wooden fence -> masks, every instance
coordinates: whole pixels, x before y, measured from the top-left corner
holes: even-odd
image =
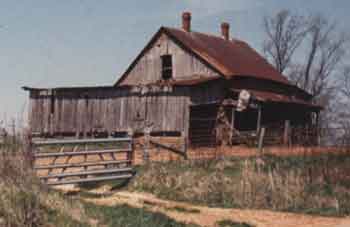
[[[215,147],[226,142],[226,145],[246,145],[250,147],[258,146],[260,140],[264,146],[288,145],[289,146],[312,146],[319,145],[321,139],[326,136],[315,128],[302,128],[290,127],[287,132],[283,126],[275,127],[277,126],[268,126],[264,127],[264,136],[261,135],[262,130],[256,130],[240,131],[233,129],[227,129],[218,136],[215,124],[215,118],[210,119],[203,119],[203,123],[198,119],[192,119],[191,123],[195,122],[196,123],[191,125],[189,137],[190,141],[190,145],[192,148],[201,147]]]
[[[32,143],[33,147],[34,167],[40,179],[48,185],[57,185],[93,182],[121,179],[128,179],[132,177],[134,173],[133,166],[133,140],[130,138],[110,138],[106,139],[94,139],[70,140],[36,141]]]

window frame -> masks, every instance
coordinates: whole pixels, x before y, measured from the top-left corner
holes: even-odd
[[[168,80],[173,78],[173,56],[171,54],[161,55],[161,75],[163,80]]]

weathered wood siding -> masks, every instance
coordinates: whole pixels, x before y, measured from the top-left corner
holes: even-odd
[[[48,130],[49,121],[49,117],[50,111],[49,113],[50,99],[48,93],[50,92],[46,91],[32,91],[30,95],[29,119],[29,123],[31,127],[31,130],[36,133],[43,133],[43,132]]]
[[[144,54],[138,61],[127,75],[120,85],[134,85],[154,83],[161,79],[161,56],[169,54],[172,55],[173,67],[173,78],[176,80],[180,80],[195,75],[200,75],[210,77],[215,77],[220,76],[214,71],[208,67],[191,54],[186,51],[180,47],[175,43],[165,34],[162,34],[159,38],[150,49],[144,53]]]
[[[79,134],[89,133],[97,129],[101,129],[110,132],[124,132],[130,129],[141,129],[145,123],[154,123],[153,131],[175,131],[182,132],[187,127],[185,119],[188,103],[188,89],[175,89],[171,92],[160,91],[143,94],[124,89],[102,90],[91,90],[87,92],[77,91],[54,91],[54,100],[49,91],[32,92],[30,102],[30,109],[29,120],[31,127],[33,133],[48,134],[72,133]],[[50,107],[54,104],[54,110]]]
[[[125,132],[130,129],[139,130],[146,124],[153,124],[153,131],[160,132],[182,132],[187,133],[189,126],[189,106],[193,104],[208,103],[223,100],[224,94],[221,83],[207,83],[199,86],[163,87],[156,86],[144,92],[134,88],[98,88],[85,90],[81,89],[49,90],[35,91],[31,91],[30,100],[29,120],[33,133],[46,134],[61,134],[66,133],[78,135],[85,135],[97,129],[101,129],[110,132]]]

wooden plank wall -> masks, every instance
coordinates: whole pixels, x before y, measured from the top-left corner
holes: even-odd
[[[52,97],[50,91],[32,92],[30,100],[29,120],[31,127],[33,133],[44,134],[56,133],[54,134],[66,133],[83,134],[98,129],[106,130],[108,132],[125,132],[131,129],[135,129],[142,128],[145,122],[154,124],[153,131],[175,131],[182,132],[185,128],[185,119],[188,103],[188,89],[175,89],[171,92],[152,92],[142,95],[138,92],[122,89],[106,90],[100,89],[86,92],[78,91],[56,91],[54,95],[54,110],[51,114]]]
[[[158,132],[181,132],[188,133],[189,123],[189,106],[193,104],[199,104],[223,100],[224,94],[221,83],[214,82],[210,82],[203,85],[193,86],[163,87],[160,86],[150,89],[146,92],[141,92],[132,88],[97,88],[85,90],[81,89],[49,90],[35,91],[31,91],[30,100],[29,120],[31,127],[33,133],[44,134],[66,134],[85,135],[97,129],[105,131],[109,133],[114,132],[126,132],[131,129],[135,130],[140,129],[146,124],[153,123],[153,131]]]
[[[163,34],[159,38],[154,44],[139,60],[134,66],[127,76],[121,84],[122,85],[131,85],[148,84],[155,83],[162,79],[161,72],[161,56],[166,55],[172,55],[173,63],[173,79],[178,80],[185,79],[194,75],[200,75],[210,77],[219,77],[218,73],[217,73],[197,59],[196,57],[184,50],[171,40],[167,35]]]

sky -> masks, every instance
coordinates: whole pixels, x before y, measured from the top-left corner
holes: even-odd
[[[21,86],[42,87],[112,85],[124,71],[160,26],[180,27],[181,21],[181,12],[186,11],[192,12],[192,29],[197,31],[215,34],[219,34],[221,21],[225,21],[231,23],[231,36],[244,40],[259,51],[265,38],[262,27],[262,20],[264,16],[270,16],[283,9],[288,9],[296,13],[305,14],[313,14],[320,13],[337,22],[340,28],[345,31],[350,29],[350,15],[348,11],[350,7],[350,1],[346,0],[217,0],[132,0],[125,1],[102,0],[0,0],[0,119],[8,122],[13,118],[21,120],[26,118],[26,109],[28,105],[28,93],[21,90]]]

